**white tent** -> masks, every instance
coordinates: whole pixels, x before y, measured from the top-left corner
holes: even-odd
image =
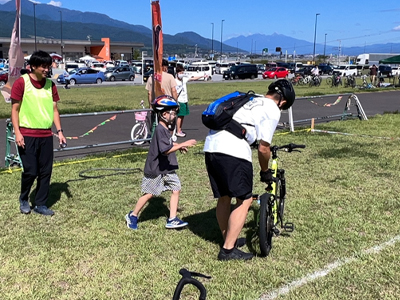
[[[95,58],[88,55],[86,55],[84,56],[79,58],[79,60],[86,61],[96,61],[96,60]]]

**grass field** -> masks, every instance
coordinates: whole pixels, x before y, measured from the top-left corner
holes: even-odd
[[[147,100],[147,92],[143,85],[121,86],[94,86],[86,85],[82,88],[72,88],[68,90],[60,88],[59,92],[61,99],[58,105],[61,114],[123,110],[140,108],[140,100]],[[207,104],[224,95],[236,90],[245,92],[251,90],[261,94],[266,93],[268,86],[274,80],[244,80],[242,81],[233,81],[192,83],[188,84],[188,91],[191,105]],[[307,96],[346,93],[378,92],[384,90],[392,90],[392,87],[361,90],[350,88],[339,87],[333,88],[328,86],[324,79],[320,87],[295,86],[296,97]],[[0,105],[0,118],[9,118],[11,107],[3,101]],[[358,78],[358,84],[362,80]]]
[[[317,129],[356,134],[355,136],[333,135],[303,131],[292,133],[278,132],[274,139],[274,145],[291,142],[307,144],[307,148],[301,153],[281,154],[282,167],[286,169],[288,192],[286,219],[293,222],[297,228],[293,233],[275,238],[270,256],[266,258],[257,257],[247,262],[218,262],[216,257],[222,242],[215,216],[215,204],[207,178],[201,144],[191,149],[186,155],[178,154],[182,187],[179,216],[190,223],[188,228],[178,231],[164,229],[168,209],[169,192],[153,199],[140,216],[139,230],[134,232],[126,228],[124,216],[134,205],[140,195],[140,185],[146,152],[142,149],[87,158],[82,161],[65,161],[56,165],[53,172],[50,194],[51,207],[57,213],[52,217],[20,214],[18,204],[20,172],[1,173],[0,250],[0,299],[171,299],[176,285],[180,278],[178,271],[183,268],[212,276],[211,280],[201,279],[207,290],[209,299],[313,299],[400,299],[399,239],[400,223],[400,189],[399,114],[385,114],[366,121],[353,120],[318,124]],[[254,202],[241,236],[248,238],[244,250],[258,251],[256,241],[251,238],[255,234],[254,214],[259,209]],[[63,90],[62,98],[67,100],[80,91],[84,93],[77,101],[81,104],[94,88]],[[182,299],[199,299],[196,290],[189,286],[184,291]],[[256,176],[254,192],[263,192],[263,187]],[[104,98],[104,110],[109,110],[108,98]],[[80,172],[97,178],[79,177]],[[376,137],[393,137],[392,141]],[[189,88],[204,87],[202,83]],[[255,165],[255,175],[260,169]]]

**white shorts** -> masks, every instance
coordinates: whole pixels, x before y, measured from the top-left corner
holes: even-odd
[[[141,188],[143,193],[147,194],[151,194],[156,196],[160,195],[164,191],[181,191],[181,184],[178,176],[175,172],[170,174],[164,174],[156,176],[149,175],[145,175],[142,180]]]

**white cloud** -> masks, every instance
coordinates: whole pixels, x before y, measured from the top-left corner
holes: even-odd
[[[48,4],[48,5],[52,5],[57,7],[61,7],[62,3],[58,1],[50,1]]]
[[[10,1],[11,0],[0,0],[0,4],[3,4]]]
[[[395,27],[392,29],[395,31],[400,31],[400,25]]]

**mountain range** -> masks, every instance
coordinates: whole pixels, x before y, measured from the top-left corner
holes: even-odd
[[[36,4],[35,10],[36,20],[36,31],[37,37],[61,39],[61,17],[62,19],[62,34],[64,40],[85,40],[89,36],[94,40],[99,40],[103,37],[110,37],[112,41],[120,41],[141,43],[145,45],[144,50],[151,50],[152,38],[152,33],[151,29],[142,25],[135,25],[113,19],[104,14],[92,12],[84,12],[62,8],[46,4]],[[280,47],[283,53],[294,54],[312,54],[314,43],[297,39],[273,32],[271,35],[257,34],[232,38],[223,42],[223,52],[246,52],[260,54],[262,49],[268,49],[268,54],[276,54],[276,48]],[[212,45],[217,53],[221,47],[221,43],[216,40],[205,38],[194,32],[189,31],[171,35],[164,32],[164,52],[171,55],[190,52],[194,52],[196,48],[199,53],[210,52]],[[341,54],[353,56],[364,52],[377,53],[400,53],[400,43],[391,43],[389,44],[379,44],[357,47],[344,47],[340,49]],[[0,5],[0,37],[10,37],[15,17],[15,1],[10,1]],[[34,4],[28,0],[21,0],[22,15],[21,20],[21,38],[34,37]],[[315,54],[337,55],[339,51],[339,44],[335,46],[316,43]]]

